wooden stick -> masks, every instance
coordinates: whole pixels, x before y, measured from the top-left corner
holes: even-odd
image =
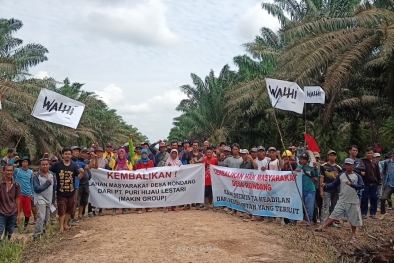
[[[18,144],[19,146],[20,141],[23,136],[21,135],[14,148],[14,151],[16,151]]]
[[[312,235],[316,242],[316,238],[312,228],[309,216],[307,212],[306,207],[303,201],[301,193],[298,185],[297,180],[294,180],[298,193],[302,203],[305,214],[309,224]],[[286,151],[286,149],[285,145],[283,141],[282,133],[281,133],[279,125],[277,119],[275,111],[275,107],[273,107],[274,117],[277,127],[280,137],[283,149]],[[293,174],[294,172],[292,166],[290,164],[290,167]]]

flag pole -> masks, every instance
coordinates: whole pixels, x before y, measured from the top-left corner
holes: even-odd
[[[306,109],[306,105],[304,102],[304,133],[308,132],[307,131],[307,124]],[[306,148],[306,139],[304,135],[304,148]]]
[[[316,240],[316,239],[315,235],[311,226],[311,222],[304,203],[302,197],[297,181],[298,180],[294,180],[299,196],[303,207],[304,212],[308,221],[309,226],[312,233],[313,238]],[[275,109],[276,105],[279,101],[281,97],[277,100],[277,101],[275,105],[273,107],[273,113],[276,124],[280,138],[283,149],[286,151],[286,148],[283,139],[282,134],[280,129],[279,124],[277,120]],[[290,166],[291,171],[294,175],[294,171],[291,165]]]

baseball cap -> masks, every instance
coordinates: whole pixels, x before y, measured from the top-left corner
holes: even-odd
[[[289,150],[287,150],[283,152],[282,156],[292,157],[290,156],[292,156],[292,152]]]
[[[85,147],[84,146],[81,150],[81,152],[88,152],[88,149]]]
[[[7,153],[14,153],[14,149],[13,148],[9,148],[7,151]]]
[[[113,147],[111,143],[108,143],[104,146],[106,147],[113,148]]]
[[[229,146],[225,146],[224,149],[224,151],[228,151],[231,152],[231,148]]]
[[[183,146],[183,143],[182,142],[178,142],[178,146]]]
[[[99,151],[103,152],[103,148],[101,147],[97,147],[95,150],[95,152]]]
[[[139,148],[142,149],[142,146],[139,144],[135,146],[135,148]]]
[[[350,158],[346,158],[344,163],[347,164],[355,165],[354,164],[354,160]]]
[[[252,147],[251,152],[257,152],[258,151],[257,148],[253,148]]]
[[[304,153],[305,154],[303,154],[298,158],[300,159],[304,159],[309,160],[309,155]]]
[[[315,157],[316,158],[320,158],[320,154],[317,152],[313,152],[313,153]]]
[[[274,147],[269,147],[268,151],[272,151],[270,150],[276,151],[276,148]]]
[[[337,153],[333,150],[329,150],[327,154],[328,155],[333,154],[337,155]]]
[[[247,149],[243,149],[239,151],[241,152],[239,153],[244,154],[249,154],[249,151]]]
[[[124,146],[121,147],[125,147],[129,146],[129,144],[128,142],[122,145]]]
[[[72,151],[78,149],[80,152],[81,150],[82,149],[78,146],[72,146],[71,149]]]
[[[58,161],[58,158],[55,156],[54,156],[49,160],[52,161]]]
[[[16,156],[18,155],[18,152],[17,153],[16,151],[12,153]]]
[[[265,148],[263,146],[259,146],[257,149],[258,151],[263,150],[261,151],[265,151]]]
[[[166,146],[165,142],[161,142],[159,145],[159,147],[166,147]]]
[[[374,153],[373,157],[380,157],[381,156],[380,153]]]

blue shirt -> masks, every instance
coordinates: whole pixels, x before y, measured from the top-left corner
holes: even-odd
[[[86,165],[87,166],[84,162],[77,160],[78,161],[74,161],[72,158],[71,161],[77,164],[79,170],[81,168],[85,169]],[[75,185],[74,183],[75,189],[79,189],[79,185],[80,181],[78,177],[75,177]]]
[[[188,163],[188,161],[187,160],[182,158],[181,156],[179,159],[182,163],[182,165],[187,165]],[[183,150],[180,152],[182,156],[185,154],[184,150]]]
[[[386,177],[387,185],[388,185],[393,188],[394,188],[394,162],[391,160],[389,160],[387,164],[387,168]]]
[[[25,170],[21,168],[15,168],[13,176],[13,179],[20,185],[21,193],[24,196],[30,197],[34,195],[34,189],[32,175],[33,177],[33,171],[29,169]]]

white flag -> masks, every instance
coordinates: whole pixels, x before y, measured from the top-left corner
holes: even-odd
[[[279,109],[291,111],[301,114],[303,111],[305,96],[303,91],[297,83],[273,79],[266,78],[266,84],[272,106]]]
[[[306,96],[305,99],[305,103],[314,103],[325,104],[325,93],[323,89],[319,86],[306,86],[305,85],[304,90]]]
[[[47,89],[42,89],[39,95],[35,105],[31,114],[35,117],[42,120],[62,125],[76,129],[79,123],[81,117],[83,113],[85,106],[83,103],[77,101]]]

